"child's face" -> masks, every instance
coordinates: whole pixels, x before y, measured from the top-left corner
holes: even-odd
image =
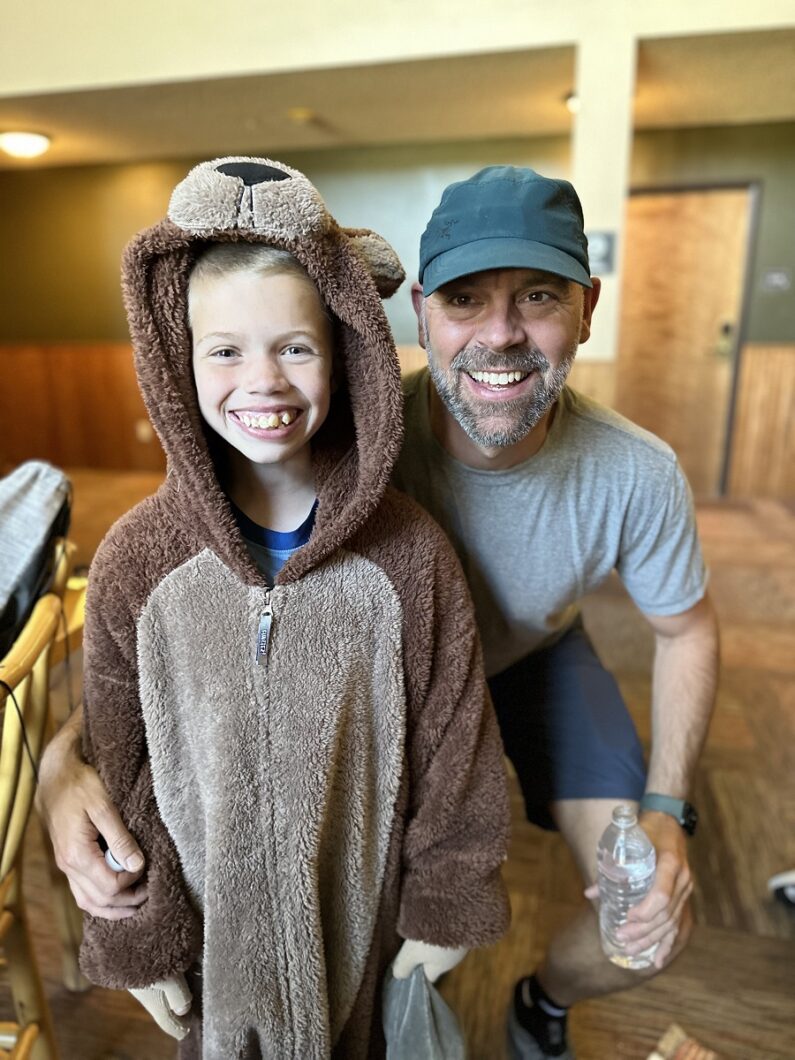
[[[222,439],[254,464],[282,464],[301,453],[327,417],[331,395],[332,330],[318,293],[310,281],[288,274],[259,275],[238,271],[225,276],[203,278],[192,290],[193,369],[200,411],[205,421]]]

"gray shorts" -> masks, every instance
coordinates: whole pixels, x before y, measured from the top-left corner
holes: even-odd
[[[548,810],[550,802],[563,799],[611,798],[640,800],[645,789],[646,773],[642,749],[633,723],[613,676],[603,667],[584,628],[578,623],[553,645],[535,652],[488,680],[506,751],[516,771],[524,798],[528,820],[550,830],[556,828]]]

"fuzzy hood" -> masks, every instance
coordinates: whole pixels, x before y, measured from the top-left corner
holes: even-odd
[[[267,159],[223,158],[196,166],[174,190],[166,219],[135,236],[124,252],[122,282],[140,388],[151,419],[168,457],[168,477],[162,493],[177,522],[197,535],[249,583],[260,578],[245,549],[217,477],[193,385],[187,307],[188,278],[195,261],[209,242],[241,241],[265,243],[288,251],[305,267],[335,319],[336,352],[344,374],[325,423],[312,441],[318,506],[312,539],[284,567],[277,580],[290,582],[321,562],[361,527],[380,502],[402,442],[402,404],[399,368],[394,343],[380,298],[393,294],[405,276],[394,250],[374,232],[341,228],[329,213],[316,189],[299,171]]]

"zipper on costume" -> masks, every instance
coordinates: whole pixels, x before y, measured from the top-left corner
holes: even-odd
[[[259,617],[256,645],[255,658],[258,666],[267,666],[267,660],[273,621],[273,611],[271,603],[271,592],[269,589],[265,594],[265,601],[263,609]]]

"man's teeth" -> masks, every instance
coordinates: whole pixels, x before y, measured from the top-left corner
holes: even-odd
[[[526,372],[513,371],[500,373],[472,371],[468,373],[472,379],[480,383],[485,383],[491,385],[506,385],[520,381],[527,377],[530,373]]]
[[[249,428],[270,429],[274,429],[283,426],[287,426],[294,422],[298,414],[296,410],[286,410],[280,413],[258,414],[260,415],[241,412],[237,414],[240,420]]]

